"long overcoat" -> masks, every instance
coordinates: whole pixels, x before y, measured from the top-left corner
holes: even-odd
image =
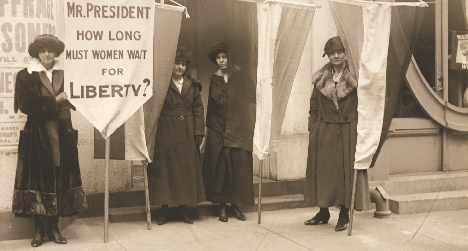
[[[158,121],[153,161],[148,167],[148,173],[150,197],[151,204],[178,204],[182,205],[195,204],[199,202],[205,201],[205,194],[201,166],[200,154],[195,142],[195,136],[204,136],[205,125],[204,120],[204,109],[199,90],[196,85],[190,80],[185,77],[184,78],[181,94],[172,80],[171,80],[161,113]]]
[[[18,149],[18,158],[12,207],[12,212],[19,216],[35,215],[54,216],[63,216],[75,214],[79,211],[87,208],[86,197],[83,189],[78,158],[78,151],[77,146],[78,132],[73,128],[70,116],[70,107],[75,108],[67,101],[57,104],[55,98],[59,93],[63,92],[63,71],[59,70],[53,71],[53,79],[52,84],[44,72],[35,72],[29,73],[26,68],[17,73],[15,92],[15,112],[19,110],[27,115],[27,119],[24,129],[20,133]]]
[[[351,200],[354,158],[356,148],[357,132],[357,81],[350,75],[349,68],[345,69],[336,85],[333,80],[332,65],[328,63],[313,75],[312,82],[315,86],[311,97],[310,104],[309,131],[310,131],[305,190],[304,196],[306,201],[312,202],[313,206],[326,207],[344,205],[350,209]],[[358,171],[355,210],[369,209],[370,201],[368,183],[366,171]]]
[[[203,176],[205,185],[207,200],[217,203],[222,203],[226,202],[247,205],[251,205],[254,203],[253,196],[253,166],[252,159],[253,137],[255,122],[255,85],[246,72],[242,70],[237,70],[232,73],[227,84],[219,71],[211,76],[206,121],[208,130],[207,135],[203,165]],[[218,161],[220,157],[233,158],[232,165],[228,164],[226,168],[232,179],[237,179],[228,183],[234,183],[232,188],[227,196],[225,196],[228,201],[221,201],[213,200],[216,183],[223,185],[224,180],[223,176],[217,175],[218,169]],[[231,156],[221,156],[223,149],[229,148],[234,149],[227,154]],[[234,165],[237,170],[232,170]]]

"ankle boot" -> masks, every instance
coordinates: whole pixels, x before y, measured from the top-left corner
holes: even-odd
[[[328,208],[320,208],[320,210],[313,218],[308,220],[304,222],[306,226],[307,225],[317,225],[321,223],[323,224],[327,224],[329,220],[330,216],[330,214]]]
[[[349,209],[348,209],[343,206],[342,206],[339,214],[339,218],[337,224],[335,228],[335,231],[342,231],[347,229],[347,225],[349,222]]]
[[[168,211],[168,205],[161,205],[161,207],[160,211],[158,215],[157,221],[158,225],[164,225],[166,223],[166,219]]]
[[[233,216],[237,218],[238,220],[245,221],[246,219],[245,215],[240,211],[237,205],[238,204],[231,204],[231,209]]]
[[[228,221],[228,217],[226,211],[226,204],[220,204],[219,214],[219,218],[218,219],[223,222],[227,222]]]
[[[33,239],[31,242],[31,246],[33,247],[37,247],[42,245],[44,232],[43,218],[40,216],[34,216],[35,230],[35,234]]]
[[[63,244],[67,244],[67,240],[62,236],[60,231],[59,230],[58,225],[59,217],[57,216],[51,216],[53,217],[48,217],[49,219],[49,224],[47,232],[49,239],[49,240],[53,240],[56,242],[54,243]]]
[[[187,210],[186,205],[179,205],[179,209],[181,216],[183,222],[189,224],[193,224],[193,220],[192,219],[188,214]]]

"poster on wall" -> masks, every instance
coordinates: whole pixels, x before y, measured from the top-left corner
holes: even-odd
[[[452,34],[452,50],[450,68],[456,70],[468,70],[468,31],[453,31]]]
[[[28,53],[28,47],[37,35],[44,34],[49,34],[56,35],[57,4],[54,0],[43,1],[39,0],[32,0],[28,1],[0,1],[0,102],[0,147],[8,146],[17,147],[19,136],[19,131],[22,129],[27,116],[19,112],[15,113],[13,107],[15,81],[17,72],[26,67],[31,59]]]
[[[65,39],[65,59],[64,63],[65,73],[65,90],[69,100],[77,109],[101,134],[104,138],[108,137],[131,116],[152,96],[153,84],[153,38],[154,16],[154,2],[145,0],[107,0],[93,1],[76,0],[64,2]]]

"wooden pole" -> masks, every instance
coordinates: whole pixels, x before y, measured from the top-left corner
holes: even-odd
[[[356,169],[354,169],[352,193],[351,203],[350,212],[350,219],[348,231],[348,235],[351,236],[352,232],[352,228],[354,212],[355,199],[357,180],[357,174],[358,170]]]
[[[260,160],[259,167],[259,183],[258,200],[258,224],[261,224],[261,198],[262,188],[263,170],[263,160]]]
[[[109,238],[108,239],[109,218],[109,169],[110,149],[110,137],[107,137],[105,143],[105,192],[104,213],[104,242],[107,243]]]
[[[145,192],[146,204],[147,225],[147,229],[150,230],[152,229],[151,220],[150,204],[149,197],[148,180],[147,173],[148,161],[142,161],[143,165],[144,179]]]

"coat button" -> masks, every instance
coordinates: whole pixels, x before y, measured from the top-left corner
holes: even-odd
[[[343,117],[344,121],[348,121],[348,116],[346,115]]]
[[[222,99],[224,98],[223,95],[220,95],[219,98]]]

